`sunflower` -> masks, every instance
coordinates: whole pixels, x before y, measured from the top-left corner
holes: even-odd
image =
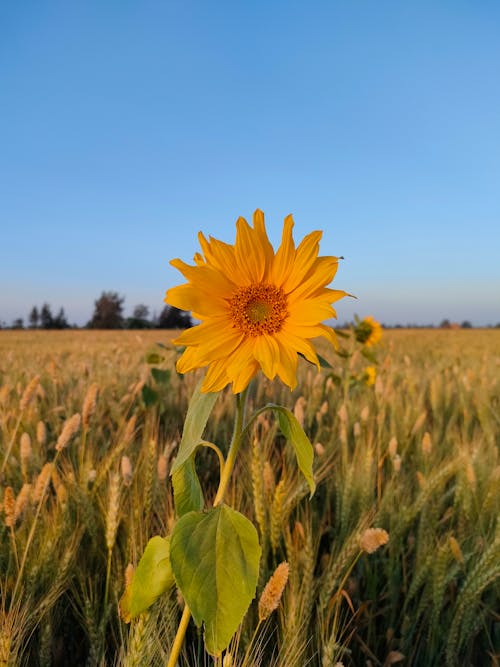
[[[382,334],[382,327],[379,322],[374,319],[373,316],[367,316],[362,320],[357,322],[354,332],[355,337],[357,341],[369,347],[373,346],[380,341]]]
[[[172,342],[186,348],[177,363],[177,370],[181,373],[208,366],[202,389],[205,393],[219,391],[231,382],[234,394],[243,391],[260,369],[270,380],[277,376],[292,389],[296,386],[298,354],[319,367],[319,361],[311,340],[322,336],[336,346],[336,337],[332,328],[322,324],[323,320],[337,316],[331,304],[348,294],[325,287],[334,279],[338,265],[338,257],[318,257],[321,230],[312,232],[296,247],[292,236],[293,220],[291,215],[285,218],[280,248],[275,252],[267,236],[262,210],[255,210],[252,227],[241,216],[236,223],[236,243],[231,245],[210,237],[208,241],[200,231],[198,236],[202,252],[194,255],[195,267],[177,259],[170,262],[189,282],[166,291],[165,301],[175,307],[190,311],[202,323],[186,330]]]
[[[367,386],[372,386],[375,384],[376,378],[376,368],[373,366],[367,366],[364,370],[364,380]]]

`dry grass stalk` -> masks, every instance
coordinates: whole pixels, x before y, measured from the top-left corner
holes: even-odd
[[[449,544],[450,550],[452,554],[456,561],[462,565],[466,563],[462,551],[458,542],[454,536],[450,535],[449,540]]]
[[[82,422],[83,428],[87,429],[91,418],[95,411],[96,407],[99,389],[99,385],[97,383],[93,383],[89,388],[84,399],[82,411]]]
[[[23,432],[20,439],[20,450],[21,468],[24,480],[28,479],[29,473],[30,462],[32,454],[31,439],[27,432]]]
[[[346,424],[348,420],[348,413],[346,405],[343,403],[338,410],[338,416],[342,424]]]
[[[301,395],[297,400],[295,404],[293,412],[297,420],[302,427],[304,426],[305,414],[305,407],[307,403],[305,398]]]
[[[285,587],[288,580],[289,572],[289,564],[285,561],[278,566],[269,580],[264,589],[260,598],[258,606],[260,622],[268,618],[273,611],[278,607]]]
[[[322,443],[318,442],[317,441],[314,445],[314,448],[316,453],[319,457],[323,457],[325,454],[326,450]]]
[[[21,413],[25,410],[31,402],[35,395],[40,381],[40,376],[36,375],[28,384],[25,389],[22,395],[19,406]]]
[[[263,482],[266,498],[272,498],[274,494],[276,485],[275,480],[275,475],[274,471],[270,462],[266,460],[263,467],[262,474]]]
[[[125,571],[124,576],[125,588],[127,588],[131,585],[133,578],[135,569],[132,563],[128,563],[126,568]]]
[[[398,448],[398,442],[396,437],[392,436],[389,442],[388,449],[389,455],[392,459],[396,456]]]
[[[413,425],[413,426],[411,430],[411,435],[415,435],[421,428],[425,422],[427,418],[427,412],[425,409],[417,418]]]
[[[123,448],[128,447],[132,441],[135,435],[136,423],[137,419],[137,415],[133,414],[128,420],[125,427],[122,439],[122,444]]]
[[[24,483],[19,493],[16,498],[14,516],[14,524],[21,518],[25,511],[30,501],[32,490],[32,485],[29,483]]]
[[[45,445],[47,441],[47,431],[46,427],[45,422],[40,420],[37,424],[36,433],[36,437],[37,441],[40,446],[45,446]]]
[[[283,508],[286,492],[286,487],[285,480],[281,479],[276,488],[271,510],[271,527],[270,534],[271,544],[273,552],[276,552],[281,538],[281,533],[283,514]]]
[[[76,413],[65,422],[61,433],[57,441],[56,446],[56,451],[60,452],[65,448],[77,433],[80,427],[81,421],[81,417],[79,413]]]
[[[421,445],[422,449],[422,452],[427,456],[429,456],[432,450],[432,440],[429,432],[427,431],[426,431],[423,436]]]
[[[44,465],[35,482],[33,490],[32,501],[34,505],[38,505],[45,491],[47,483],[50,478],[52,474],[53,467],[53,463],[49,462]]]
[[[0,405],[4,406],[6,405],[9,398],[10,393],[11,389],[10,389],[9,385],[5,384],[0,388]]]
[[[106,516],[106,544],[108,551],[112,551],[115,542],[119,520],[120,494],[120,477],[116,472],[110,475],[108,506]]]
[[[389,534],[384,529],[376,528],[367,528],[362,534],[360,538],[360,546],[361,550],[369,554],[373,553],[382,546],[388,543],[389,539]]]
[[[61,478],[61,477],[54,466],[51,473],[51,479],[56,495],[58,502],[61,506],[65,506],[67,502],[68,497],[68,493],[66,487]]]
[[[6,486],[4,493],[3,504],[3,508],[5,516],[5,525],[8,527],[13,528],[15,524],[15,495],[13,490],[11,486]]]
[[[360,416],[362,422],[367,422],[370,414],[370,410],[368,406],[364,406],[361,411]]]
[[[163,482],[167,479],[168,475],[168,460],[164,453],[160,453],[158,457],[157,466],[157,471],[158,481]]]
[[[263,458],[261,444],[256,436],[253,440],[252,448],[251,469],[252,487],[254,506],[255,517],[257,521],[260,530],[260,534],[264,536],[265,530],[265,515],[264,492],[264,484],[262,472],[263,470]]]
[[[132,464],[128,456],[124,455],[121,459],[121,464],[120,466],[122,479],[125,486],[130,486],[132,482],[133,474]]]
[[[399,473],[401,470],[402,460],[400,455],[398,454],[397,454],[393,457],[392,462],[393,468],[395,473]]]

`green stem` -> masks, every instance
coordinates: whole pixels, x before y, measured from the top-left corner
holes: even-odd
[[[167,665],[167,667],[176,667],[178,657],[180,653],[186,632],[188,627],[191,614],[190,610],[186,604],[184,609],[174,642],[172,648]]]
[[[223,502],[225,493],[229,484],[237,455],[241,444],[243,432],[243,426],[245,415],[245,407],[248,388],[240,394],[236,394],[236,418],[232,438],[226,460],[221,471],[219,486],[213,504],[214,508]],[[167,665],[167,667],[176,667],[178,658],[181,650],[189,623],[191,612],[186,604],[178,627]]]
[[[214,500],[214,507],[222,503],[228,486],[242,439],[243,427],[246,399],[248,388],[236,396],[237,401],[236,418],[232,439],[224,466],[221,475],[218,490]]]
[[[225,463],[223,455],[220,449],[213,443],[206,441],[201,441],[203,442],[199,443],[205,447],[212,449],[217,455],[219,463],[219,475],[221,475],[223,468],[224,470]]]

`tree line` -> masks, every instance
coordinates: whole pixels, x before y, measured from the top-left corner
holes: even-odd
[[[84,328],[92,329],[185,329],[194,325],[190,313],[171,306],[166,305],[159,314],[151,317],[149,307],[143,304],[136,305],[131,316],[126,318],[123,313],[125,298],[113,291],[104,291],[94,303],[93,315]],[[59,309],[58,313],[54,316],[49,304],[45,303],[39,308],[34,305],[29,314],[26,328],[23,317],[14,320],[10,328],[21,329],[25,328],[50,330],[74,328],[79,328],[78,326],[69,324],[63,308]],[[0,328],[8,328],[4,325],[0,324]]]

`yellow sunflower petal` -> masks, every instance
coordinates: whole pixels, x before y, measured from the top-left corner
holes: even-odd
[[[262,248],[260,236],[253,230],[244,218],[240,217],[236,222],[237,232],[235,249],[238,266],[238,274],[242,280],[242,284],[256,284],[260,283],[264,275],[265,269],[265,256]]]
[[[226,364],[228,376],[231,377],[231,381],[239,375],[245,367],[249,365],[253,366],[255,361],[253,355],[253,350],[255,343],[255,338],[244,338],[241,344],[235,349],[234,353],[226,358]]]
[[[278,344],[275,339],[271,336],[265,334],[255,338],[256,339],[253,352],[255,358],[261,367],[265,375],[270,379],[274,379],[280,358],[280,352]]]
[[[295,245],[292,235],[292,231],[294,224],[293,217],[290,215],[285,218],[281,244],[276,253],[270,274],[270,281],[277,286],[280,287],[284,284],[293,268],[295,257]]]
[[[202,392],[216,392],[222,390],[229,382],[224,361],[218,361],[212,363],[209,367],[202,385]]]
[[[223,316],[218,318],[212,318],[207,320],[201,324],[185,330],[175,339],[174,343],[178,345],[192,346],[197,349],[197,357],[201,366],[205,366],[212,361],[232,354],[235,349],[239,346],[244,339],[243,335],[232,327],[227,317]]]
[[[209,290],[223,298],[231,295],[234,290],[234,284],[228,275],[224,274],[220,271],[209,266],[191,266],[178,259],[173,259],[169,263],[179,270],[188,280],[201,289],[209,288]]]
[[[347,292],[340,290],[325,288],[324,293],[328,296],[328,300],[331,304],[347,296],[354,298],[357,298]]]
[[[177,372],[184,374],[190,371],[200,367],[197,354],[197,348],[193,347],[187,347],[184,351],[180,358],[177,360],[176,367]]]
[[[297,352],[282,342],[280,338],[276,336],[276,341],[279,346],[279,362],[277,368],[277,373],[284,383],[289,386],[292,391],[297,386],[297,371],[298,359]]]
[[[305,278],[309,270],[316,259],[319,251],[319,242],[322,236],[322,231],[315,231],[306,236],[298,246],[295,255],[295,259],[292,271],[283,285],[284,290],[288,293],[292,292]]]
[[[290,301],[302,297],[312,295],[318,290],[331,283],[337,271],[339,258],[326,256],[317,258],[312,264],[307,275],[301,283],[297,285],[295,289],[289,293]]]
[[[226,275],[233,275],[236,262],[236,257],[234,247],[228,244],[211,237],[209,242],[200,231],[198,237],[202,250],[209,265],[217,269]]]
[[[332,327],[320,323],[317,327],[319,332],[321,332],[317,335],[325,338],[336,348],[338,348],[338,340],[335,332]]]
[[[255,233],[259,239],[264,257],[265,265],[264,277],[267,275],[274,258],[274,250],[268,238],[264,221],[264,214],[260,209],[256,209],[253,215],[253,220],[252,220]]]
[[[335,311],[325,298],[321,297],[316,299],[306,299],[302,301],[298,301],[289,305],[289,310],[290,318],[294,323],[302,325],[313,325],[335,316]]]
[[[233,377],[232,382],[232,390],[235,394],[239,393],[245,389],[253,378],[259,371],[259,364],[255,361],[249,361],[245,366],[241,368],[240,372]]]
[[[276,336],[279,342],[298,353],[302,354],[308,361],[315,364],[319,370],[320,367],[319,360],[313,346],[307,337],[302,337],[298,335],[287,326],[281,331]]]
[[[182,310],[191,311],[195,311],[198,316],[207,317],[214,314],[225,312],[225,302],[212,292],[203,291],[194,287],[190,283],[171,288],[167,292],[164,301],[169,304]]]

